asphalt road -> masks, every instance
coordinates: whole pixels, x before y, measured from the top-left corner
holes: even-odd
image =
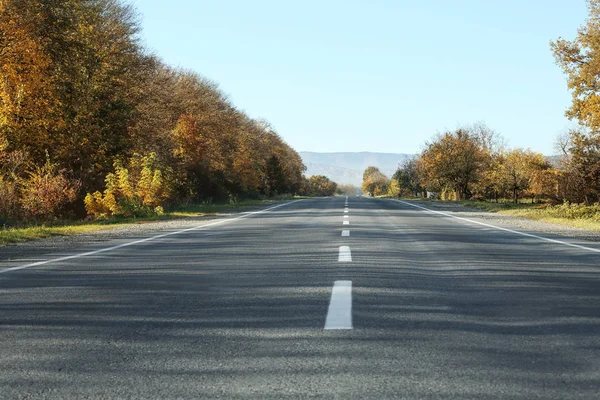
[[[25,260],[0,263],[0,399],[224,398],[521,399],[600,399],[600,252],[600,245],[552,237],[588,248],[577,248],[429,212],[397,201],[355,197],[348,198],[348,213],[344,213],[344,197],[301,200],[246,217],[191,230],[108,250],[103,249],[146,238],[138,237]],[[72,255],[76,257],[25,268],[7,270]]]

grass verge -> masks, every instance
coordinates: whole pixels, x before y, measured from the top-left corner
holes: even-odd
[[[600,221],[598,211],[596,206],[568,205],[568,204],[553,206],[546,204],[541,204],[521,203],[517,204],[507,203],[496,203],[476,201],[460,201],[461,204],[468,207],[507,215],[511,215],[526,218],[532,220],[556,224],[570,227],[583,229],[591,231],[600,232]]]
[[[235,203],[237,204],[217,204],[203,205],[197,204],[181,206],[175,208],[162,215],[143,218],[127,218],[92,221],[57,221],[49,224],[17,227],[0,227],[0,246],[13,244],[21,242],[29,241],[56,236],[66,236],[97,232],[117,228],[122,226],[183,218],[209,216],[228,211],[236,211],[248,207],[272,204],[284,201],[299,198],[282,198],[284,197],[271,200],[251,200]]]
[[[550,223],[597,232],[600,232],[600,205],[587,206],[579,204],[564,204],[552,206],[545,203],[535,203],[525,202],[516,204],[507,201],[495,202],[474,201],[470,200],[464,201],[450,201],[426,199],[419,197],[405,197],[400,200],[417,201],[428,201],[453,204],[457,203],[470,208],[482,210],[489,212],[516,216],[538,221]]]

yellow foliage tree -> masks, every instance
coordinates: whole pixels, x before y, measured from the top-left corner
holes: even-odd
[[[375,196],[379,196],[387,193],[388,178],[376,167],[372,166],[368,166],[363,173],[362,192]]]
[[[459,200],[469,196],[473,185],[479,180],[488,159],[488,154],[485,144],[480,136],[472,133],[467,129],[459,129],[453,132],[447,132],[439,136],[432,142],[427,144],[426,148],[421,155],[419,161],[421,169],[421,180],[428,189],[434,191],[455,192],[452,196]]]
[[[399,197],[401,190],[399,182],[395,179],[391,179],[388,185],[388,195],[394,197]]]
[[[587,0],[588,10],[588,18],[585,24],[579,30],[575,39],[571,41],[560,38],[550,43],[556,62],[567,75],[568,88],[572,91],[572,103],[570,108],[566,111],[566,115],[571,119],[575,118],[583,125],[596,134],[600,135],[600,25],[600,0]]]

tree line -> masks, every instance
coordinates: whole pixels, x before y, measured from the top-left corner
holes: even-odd
[[[580,28],[575,39],[571,41],[560,38],[551,42],[551,48],[556,62],[567,75],[568,88],[572,91],[572,104],[566,112],[566,117],[578,122],[578,127],[556,138],[556,146],[560,153],[554,160],[527,149],[511,149],[506,147],[502,138],[491,129],[481,123],[444,132],[425,143],[423,150],[416,158],[405,162],[389,180],[375,167],[368,167],[363,178],[363,191],[372,195],[431,195],[439,196],[445,199],[476,199],[497,200],[501,198],[511,198],[516,204],[521,198],[542,199],[555,203],[567,202],[589,204],[600,202],[600,49],[600,0],[588,0],[588,18],[584,26]]]
[[[439,134],[425,144],[423,151],[414,158],[404,162],[389,179],[375,167],[366,168],[363,178],[363,191],[372,195],[411,196],[436,197],[446,200],[461,200],[470,199],[494,201],[501,199],[510,199],[515,203],[528,198],[532,202],[540,200],[556,203],[566,202],[592,204],[599,201],[600,180],[592,180],[587,170],[592,170],[591,165],[584,162],[594,163],[600,169],[600,157],[595,158],[589,141],[592,136],[575,130],[558,138],[565,153],[554,160],[528,149],[507,148],[502,137],[482,123],[447,131]]]
[[[530,197],[533,202],[537,198],[557,200],[568,193],[559,190],[563,174],[542,154],[522,149],[509,149],[504,146],[500,136],[483,124],[476,124],[439,134],[425,144],[424,149],[417,157],[406,162],[393,174],[391,187],[397,195],[408,195],[433,196],[448,200],[476,199],[497,201],[502,198],[511,198],[515,203],[524,197]]]
[[[137,15],[133,7],[118,0],[0,0],[0,220],[47,219],[84,216],[143,215],[162,212],[163,207],[184,202],[203,202],[296,193],[331,192],[327,185],[303,177],[305,167],[298,153],[285,142],[268,122],[251,118],[236,108],[214,83],[189,70],[169,67],[141,45]]]

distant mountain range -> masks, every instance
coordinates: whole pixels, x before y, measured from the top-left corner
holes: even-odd
[[[324,175],[339,184],[352,184],[360,187],[362,183],[362,175],[365,169],[369,166],[374,166],[379,168],[381,172],[390,177],[403,162],[408,159],[415,158],[414,154],[391,153],[357,152],[323,153],[315,152],[298,152],[302,158],[304,163],[307,167],[306,176],[319,175]]]

